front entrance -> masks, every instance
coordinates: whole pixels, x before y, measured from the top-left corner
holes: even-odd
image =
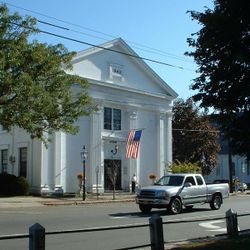
[[[104,162],[104,190],[107,191],[113,190],[113,184],[115,181],[115,188],[116,190],[120,190],[122,189],[121,184],[121,160],[113,159],[105,159]]]

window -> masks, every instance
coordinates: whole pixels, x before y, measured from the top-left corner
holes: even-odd
[[[116,130],[121,130],[121,110],[117,109],[113,109],[113,129]]]
[[[220,176],[220,165],[219,163],[216,167],[216,176]]]
[[[112,128],[112,109],[110,108],[104,107],[104,129],[106,129],[111,130]]]
[[[121,130],[121,111],[120,109],[116,109],[112,108],[104,107],[104,129],[111,130]]]
[[[250,175],[250,161],[246,161],[247,167],[247,175]]]
[[[0,125],[0,131],[7,131],[7,127],[6,127],[2,125]]]
[[[191,176],[190,176],[186,178],[185,183],[191,183],[192,185],[196,185],[196,184],[193,177]]]
[[[196,180],[198,184],[199,185],[203,185],[204,184],[202,178],[200,176],[196,176]]]
[[[8,149],[4,149],[2,150],[1,151],[1,167],[2,173],[7,173],[8,159]]]
[[[20,168],[19,172],[19,176],[25,177],[26,179],[27,175],[27,147],[23,147],[19,149],[19,164]]]
[[[167,175],[169,176],[164,176],[159,180],[155,183],[155,185],[166,186],[181,186],[183,182],[184,177],[183,176]]]

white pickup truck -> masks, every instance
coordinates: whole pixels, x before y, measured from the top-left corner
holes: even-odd
[[[206,184],[202,175],[198,174],[169,174],[159,179],[154,185],[142,188],[138,190],[136,197],[136,202],[139,206],[140,210],[144,213],[149,213],[152,208],[164,208],[168,210],[173,214],[179,214],[182,210],[183,206],[188,209],[192,209],[193,205],[199,203],[210,203],[210,207],[214,210],[218,210],[223,202],[223,198],[229,197],[229,187],[227,183],[217,184]]]

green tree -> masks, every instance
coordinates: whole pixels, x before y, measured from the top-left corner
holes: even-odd
[[[190,12],[192,19],[198,21],[202,28],[188,39],[188,44],[196,50],[185,54],[193,57],[198,66],[198,70],[199,76],[195,79],[191,88],[199,92],[193,96],[194,101],[199,101],[202,107],[207,108],[212,107],[217,117],[225,136],[229,140],[232,153],[242,155],[246,155],[250,160],[250,135],[249,131],[250,117],[250,14],[250,6],[249,1],[243,0],[234,1],[230,0],[214,0],[214,10],[206,8],[203,13],[192,11]]]
[[[46,44],[42,44],[35,41],[30,41],[30,37],[38,32],[36,28],[36,19],[29,17],[22,18],[18,13],[10,15],[6,5],[0,5],[0,124],[9,131],[13,125],[24,129],[34,137],[47,141],[43,132],[50,133],[60,130],[71,133],[77,132],[77,128],[73,124],[81,115],[89,115],[93,109],[90,99],[87,92],[88,88],[88,82],[78,76],[65,73],[72,68],[71,60],[75,53],[69,52],[63,45],[59,44],[54,46]]]
[[[169,169],[171,169],[172,173],[200,173],[201,171],[201,169],[198,163],[182,162],[181,162],[177,160],[172,164],[171,165],[170,167],[169,165]]]
[[[186,162],[196,164],[198,164],[201,169],[202,174],[205,175],[209,174],[213,168],[217,165],[217,155],[220,149],[219,141],[219,135],[217,130],[210,124],[209,117],[205,114],[201,114],[200,109],[194,105],[193,101],[190,98],[186,101],[179,99],[174,103],[173,110],[173,158],[174,162]]]

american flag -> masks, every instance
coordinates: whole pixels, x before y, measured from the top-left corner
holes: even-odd
[[[137,159],[139,150],[140,140],[142,132],[142,130],[130,130],[129,134],[128,135],[126,151],[126,158],[132,158]]]

